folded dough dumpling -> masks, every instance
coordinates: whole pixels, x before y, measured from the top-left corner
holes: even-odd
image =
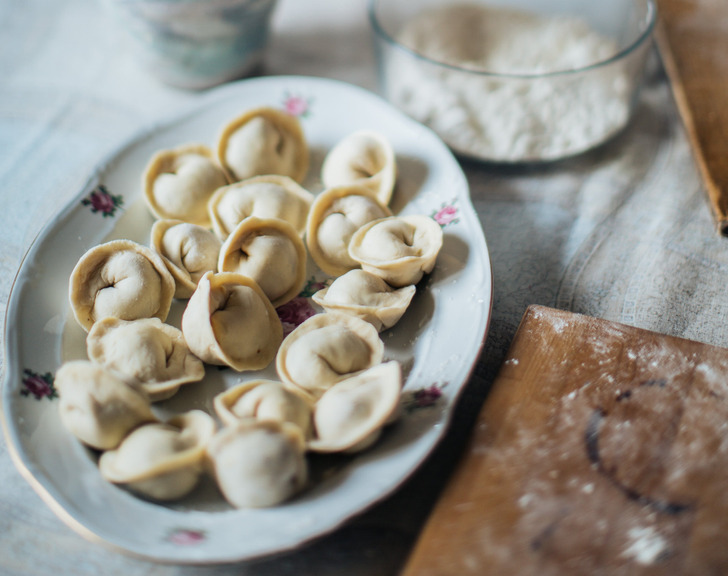
[[[443,242],[443,234],[441,226],[432,218],[421,215],[388,217],[363,225],[352,237],[349,246],[349,254],[365,270],[380,277],[395,288],[415,284],[420,281],[423,275],[432,271]]]
[[[310,211],[307,223],[306,240],[310,255],[319,267],[326,273],[332,276],[339,276],[354,268],[358,268],[359,264],[349,256],[348,249],[349,242],[355,231],[368,222],[392,215],[391,211],[376,199],[368,189],[358,186],[345,186],[326,190],[317,196]]]
[[[385,136],[377,132],[366,130],[361,130],[348,135],[333,147],[327,155],[322,165],[321,178],[325,187],[329,188],[352,185],[359,185],[371,190],[382,204],[388,205],[394,189],[397,171],[395,156],[392,146]]]
[[[189,298],[195,290],[200,278],[208,271],[216,272],[221,242],[210,230],[198,225],[175,220],[156,220],[152,227],[151,234],[151,244],[153,249],[161,255],[175,281],[175,298],[184,299]]]
[[[309,434],[311,427],[311,418],[314,400],[299,389],[287,386],[281,382],[262,379],[255,379],[237,385],[215,396],[213,400],[215,411],[224,425],[233,425],[241,419],[252,418],[259,420],[270,420],[278,422],[288,422],[299,427],[306,438]]]
[[[387,329],[397,323],[407,309],[416,291],[415,286],[411,285],[396,289],[391,287],[381,278],[369,272],[359,269],[354,269],[335,279],[331,285],[320,290],[313,295],[313,301],[327,311],[336,311],[356,316],[370,323],[379,331]]]
[[[228,123],[223,129],[218,142],[217,157],[231,182],[243,180],[256,176],[274,174],[287,176],[300,183],[305,178],[309,164],[309,150],[299,119],[275,108],[263,107],[250,110]]]
[[[208,447],[208,453],[214,469],[219,488],[228,502],[237,508],[264,507],[276,505],[290,498],[303,488],[307,480],[308,470],[305,455],[305,441],[299,428],[291,423],[246,419],[224,428],[214,436]]]
[[[255,281],[243,275],[231,273],[208,273],[200,281],[183,314],[181,325],[185,339],[191,351],[204,362],[217,365],[227,365],[238,371],[263,369],[274,359],[282,339],[283,331],[281,322],[272,304]]]
[[[242,221],[228,237],[220,251],[218,265],[219,272],[231,272],[241,274],[253,279],[261,288],[276,309],[297,296],[305,284],[306,268],[306,253],[303,241],[294,228],[285,221],[277,219],[262,220],[255,217],[249,217]]]
[[[207,203],[216,189],[228,183],[225,174],[214,158],[212,151],[207,146],[191,144],[176,148],[157,152],[148,163],[143,176],[143,188],[147,205],[155,217],[161,219],[176,219],[206,227],[210,226]]]
[[[102,477],[111,482],[124,485],[129,489],[144,496],[161,501],[178,499],[189,493],[197,484],[204,469],[206,447],[216,430],[215,421],[207,414],[199,410],[192,411],[172,417],[168,422],[147,424],[138,428],[129,434],[116,449],[103,453],[99,461],[99,466]]]
[[[60,395],[59,412],[62,424],[83,443],[95,449],[106,450],[115,448],[130,431],[145,423],[157,421],[150,408],[150,399],[144,392],[102,365],[83,360],[64,363],[58,370],[54,381]]]
[[[156,317],[164,321],[167,317],[175,290],[175,282],[161,257],[151,249],[129,240],[113,240],[89,249],[80,259],[71,274],[69,284],[69,300],[76,319],[87,332],[97,320],[107,317],[114,317],[126,320]]]
[[[316,452],[358,452],[371,446],[379,437],[384,426],[393,422],[399,415],[400,400],[402,385],[401,368],[395,360],[373,367],[338,383],[325,392],[317,402],[314,413],[314,437],[308,444],[309,449]]]
[[[208,206],[213,228],[218,237],[224,241],[243,219],[252,216],[263,219],[276,218],[287,221],[302,237],[305,231],[306,221],[314,196],[289,177],[277,175],[264,175],[241,181],[218,189],[210,200]]]
[[[313,316],[297,327],[284,341],[279,350],[276,360],[277,373],[284,383],[298,387],[316,399],[336,383],[381,362],[383,356],[384,346],[377,331],[371,324],[353,316],[337,312],[328,312]]]
[[[205,371],[202,361],[191,353],[180,330],[155,318],[126,321],[115,318],[105,318],[95,323],[89,333],[86,341],[89,358],[123,375],[143,389],[153,401],[165,399],[174,394],[182,384],[201,381],[204,377]]]

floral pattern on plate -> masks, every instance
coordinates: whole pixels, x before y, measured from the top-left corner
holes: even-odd
[[[308,98],[286,91],[284,95],[283,107],[286,112],[291,115],[300,118],[308,118],[311,114],[311,106],[313,102],[313,98]]]
[[[431,217],[442,227],[444,228],[450,225],[457,224],[459,221],[459,210],[457,204],[457,197],[441,205],[439,209],[435,210],[431,213]]]
[[[37,400],[41,400],[45,398],[52,400],[58,397],[57,391],[54,385],[54,375],[50,372],[40,374],[26,368],[23,372],[22,384],[20,394],[25,397],[33,397]]]
[[[99,184],[90,194],[81,200],[82,205],[89,206],[92,213],[100,213],[104,218],[115,216],[116,212],[123,204],[123,195],[112,195],[103,184]]]
[[[283,333],[285,337],[303,322],[318,312],[311,303],[310,299],[313,294],[327,286],[327,281],[318,280],[315,276],[311,276],[299,295],[287,303],[277,308],[278,315],[283,325]]]
[[[188,547],[189,546],[196,546],[202,543],[206,540],[206,532],[202,530],[198,530],[185,528],[175,528],[168,533],[164,539],[168,542],[180,546]]]
[[[443,389],[448,385],[448,381],[443,383],[435,383],[430,386],[411,391],[407,391],[403,396],[402,403],[403,408],[408,414],[421,409],[434,407],[439,403],[443,396]]]

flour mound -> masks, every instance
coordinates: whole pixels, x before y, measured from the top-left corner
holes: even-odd
[[[385,90],[389,99],[415,118],[434,129],[457,152],[489,160],[506,162],[552,160],[587,150],[620,130],[628,120],[632,85],[622,63],[614,62],[591,69],[588,73],[568,72],[607,60],[619,51],[616,42],[592,29],[583,20],[572,17],[548,17],[510,9],[471,5],[456,5],[423,12],[405,25],[396,38],[404,45],[434,60],[455,67],[437,66],[392,50],[385,71]],[[520,78],[516,75],[556,74],[535,78]],[[508,78],[489,76],[493,73],[510,74]]]

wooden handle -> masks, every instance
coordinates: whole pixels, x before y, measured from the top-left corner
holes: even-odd
[[[656,32],[656,40],[673,89],[674,95],[706,187],[717,222],[719,233],[728,237],[728,0],[658,0],[660,19]]]

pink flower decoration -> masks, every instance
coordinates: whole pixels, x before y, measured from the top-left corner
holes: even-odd
[[[310,102],[301,96],[287,95],[284,104],[284,109],[288,114],[299,117],[307,117],[310,112]]]
[[[299,297],[304,297],[309,298],[319,291],[326,287],[328,285],[324,282],[319,282],[313,276],[306,284],[303,289],[299,295]]]
[[[185,529],[179,529],[170,533],[167,538],[168,541],[174,544],[182,546],[193,546],[205,541],[205,533],[201,531]]]
[[[91,206],[98,211],[106,213],[113,211],[115,207],[113,200],[110,195],[101,193],[93,192],[90,198],[91,202]]]
[[[121,195],[111,195],[104,185],[100,185],[90,193],[90,195],[82,200],[82,205],[90,206],[92,213],[101,213],[103,217],[113,216],[117,208],[124,203]]]
[[[307,319],[316,314],[315,310],[309,302],[307,298],[299,296],[278,308],[277,313],[283,325],[284,332],[284,336],[286,336]]]
[[[54,385],[54,379],[52,374],[48,373],[41,375],[25,368],[22,382],[23,388],[21,391],[21,396],[34,396],[37,401],[45,397],[52,399],[57,397],[57,392]]]
[[[452,205],[442,206],[442,208],[434,214],[433,219],[441,226],[445,226],[457,220],[458,209]]]
[[[433,386],[415,391],[413,398],[417,407],[427,407],[435,404],[442,395],[441,389],[435,385]]]
[[[421,409],[431,407],[436,405],[443,395],[442,389],[449,384],[446,382],[441,384],[437,383],[431,385],[408,393],[404,398],[403,406],[408,413]]]

